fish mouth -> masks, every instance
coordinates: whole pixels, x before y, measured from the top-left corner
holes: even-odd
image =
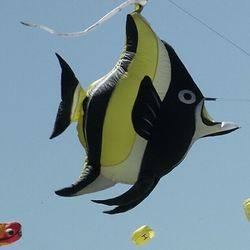
[[[215,98],[208,98],[204,97],[198,105],[196,109],[196,129],[199,133],[198,137],[202,137],[215,136],[227,134],[239,129],[238,125],[232,122],[225,121],[219,122],[214,120],[209,114],[206,109],[205,105],[205,101],[214,101],[217,99]]]
[[[20,229],[17,233],[17,234],[21,239],[22,235],[22,232],[21,227]]]
[[[12,237],[17,238],[21,238],[22,236],[22,228],[20,225],[20,227]]]
[[[204,98],[200,104],[202,105],[201,108],[201,118],[204,124],[208,126],[212,126],[220,124],[222,122],[217,122],[213,120],[213,119],[209,114],[207,111],[207,110],[205,106],[205,101],[214,101],[217,99],[213,98]]]

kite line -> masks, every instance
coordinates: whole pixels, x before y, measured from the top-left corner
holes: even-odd
[[[236,43],[227,37],[216,30],[200,19],[179,5],[173,1],[172,0],[168,0],[168,2],[169,2],[177,8],[195,20],[208,29],[233,46],[239,50],[243,53],[250,57],[250,53],[244,49]]]

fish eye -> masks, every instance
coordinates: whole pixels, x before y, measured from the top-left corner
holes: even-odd
[[[178,97],[180,101],[186,104],[192,104],[196,101],[196,97],[194,93],[192,91],[184,89],[185,90],[181,90],[178,94]]]
[[[15,230],[8,228],[10,229],[6,229],[6,234],[9,236],[13,236],[15,232],[13,231]]]

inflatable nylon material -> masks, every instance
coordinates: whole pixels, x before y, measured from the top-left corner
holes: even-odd
[[[0,223],[0,246],[8,245],[13,243],[21,238],[22,234],[21,229],[21,224],[20,224],[16,222],[12,222],[10,223]]]
[[[66,62],[57,54],[62,70],[61,90],[62,98],[51,138],[61,134],[71,122],[77,122],[77,128],[79,139],[85,150],[87,155],[82,172],[77,182],[68,187],[55,191],[59,196],[74,196],[94,192],[108,188],[117,183],[124,183],[134,185],[122,195],[109,200],[95,200],[95,202],[110,205],[118,206],[107,213],[111,214],[124,212],[136,206],[150,194],[162,176],[166,175],[176,167],[184,158],[193,143],[202,137],[226,134],[235,130],[239,127],[232,122],[214,122],[205,109],[204,103],[206,99],[202,94],[183,64],[170,45],[158,37],[138,10],[127,16],[126,29],[126,41],[124,49],[118,62],[110,72],[92,84],[87,91],[83,90],[73,72]]]

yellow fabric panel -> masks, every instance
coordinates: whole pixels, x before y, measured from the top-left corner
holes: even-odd
[[[73,101],[72,105],[71,116],[71,121],[73,121],[77,122],[77,125],[78,137],[81,143],[86,150],[86,142],[83,130],[83,123],[84,113],[82,105],[84,98],[85,100],[86,94],[86,93],[79,84],[78,84],[74,93]]]
[[[79,118],[77,125],[78,136],[79,140],[84,148],[86,149],[86,141],[85,136],[83,130],[83,119],[84,115],[82,111],[82,116],[80,116],[80,120]]]
[[[74,92],[74,94],[72,106],[71,113],[71,121],[77,122],[82,115],[83,110],[82,109],[82,103],[86,96],[86,92],[84,91],[80,85],[81,84],[78,84]]]
[[[146,20],[138,13],[134,12],[132,16],[136,24],[138,32],[138,40],[137,51],[133,59],[128,68],[128,72],[121,78],[113,93],[108,105],[104,122],[102,143],[101,164],[103,166],[113,166],[118,164],[125,160],[129,155],[133,147],[136,135],[132,122],[131,115],[134,103],[140,84],[145,75],[150,76],[153,80],[156,71],[158,60],[158,38],[152,30]]]

